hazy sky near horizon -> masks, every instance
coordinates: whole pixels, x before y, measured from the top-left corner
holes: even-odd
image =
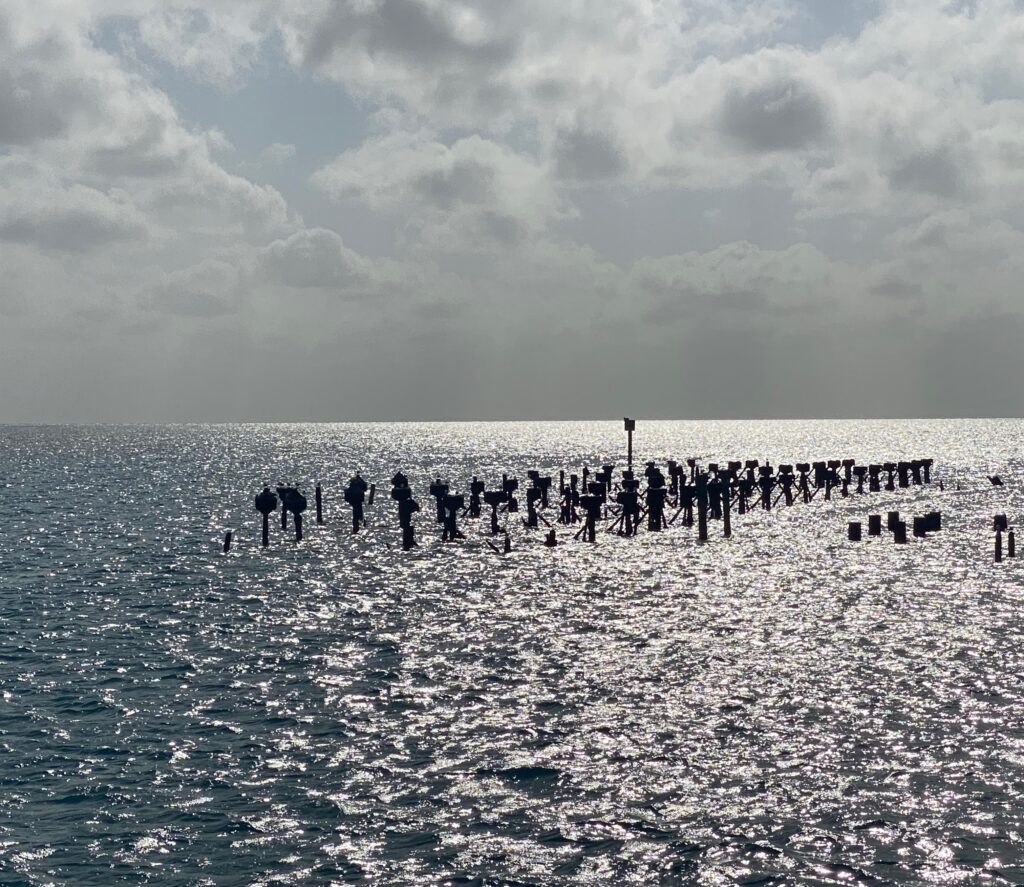
[[[1024,13],[1023,0],[477,0],[76,0],[4,0],[0,5],[0,421],[155,421],[645,417],[1002,416],[1024,414]]]

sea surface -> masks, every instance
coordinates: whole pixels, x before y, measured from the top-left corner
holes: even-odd
[[[568,470],[626,460],[622,422],[568,423],[0,427],[0,885],[439,885],[1024,884],[1024,560],[993,563],[993,514],[1021,515],[1024,423],[1017,421],[815,422],[638,422],[636,459],[887,460],[933,456],[937,484],[733,517],[731,541],[714,522],[707,545],[681,525],[627,540],[602,532],[596,545],[574,542],[566,529],[552,551],[514,515],[511,554],[492,551],[474,520],[462,545],[442,545],[426,487],[436,474],[467,491],[469,478]],[[253,497],[264,484],[299,483],[310,500],[302,544],[274,524],[270,549],[262,551]],[[846,522],[893,509],[912,515],[941,509],[945,529],[901,548],[884,538],[848,543]],[[403,552],[388,480],[401,468],[420,499],[419,550]],[[366,533],[353,537],[340,489],[356,469],[379,486]],[[312,493],[321,480],[327,521],[315,526]],[[235,531],[232,551],[220,551],[226,529]]]

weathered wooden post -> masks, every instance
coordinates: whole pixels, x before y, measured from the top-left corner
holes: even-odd
[[[322,509],[322,491],[321,484],[317,481],[315,488],[315,498],[316,522],[319,526],[323,524]]]
[[[868,536],[881,536],[882,530],[882,519],[880,514],[870,514],[868,517]]]
[[[696,495],[698,510],[698,539],[702,542],[707,541],[708,537],[708,527],[707,523],[708,511],[708,476],[704,471],[697,475],[696,484]]]
[[[854,542],[860,542],[862,539],[862,524],[859,522],[853,521],[855,522],[849,522],[848,527],[848,540]]]
[[[262,514],[262,545],[265,549],[269,544],[269,515],[278,508],[278,498],[266,485],[262,492],[255,497],[255,509]]]

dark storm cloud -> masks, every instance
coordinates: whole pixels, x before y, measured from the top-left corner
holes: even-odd
[[[340,0],[331,6],[312,29],[312,35],[306,48],[306,63],[312,67],[319,67],[331,61],[335,54],[355,50],[362,50],[372,57],[379,55],[399,59],[403,63],[426,69],[456,65],[484,68],[502,66],[510,60],[515,51],[515,41],[507,36],[472,41],[459,34],[451,15],[441,6],[429,6],[417,0],[387,0],[371,5],[353,3],[348,0]]]
[[[810,85],[794,79],[780,78],[767,83],[732,88],[725,97],[721,114],[722,131],[744,150],[754,152],[793,150],[805,148],[822,140],[828,131],[829,115],[826,103]]]
[[[870,294],[884,300],[899,302],[912,302],[918,300],[925,294],[921,284],[891,273],[884,275],[869,287]]]
[[[939,197],[954,197],[965,187],[968,161],[950,147],[941,147],[934,150],[914,154],[893,168],[889,174],[889,181],[895,189],[919,192]]]
[[[45,249],[69,252],[81,252],[114,242],[128,240],[145,236],[145,229],[138,217],[129,212],[120,213],[116,208],[101,205],[95,206],[83,206],[53,207],[5,214],[0,210],[0,240],[36,245]]]
[[[627,165],[624,155],[611,136],[598,130],[581,127],[576,127],[559,132],[552,152],[557,173],[561,178],[571,181],[592,181],[613,178],[625,172]]]
[[[425,170],[411,181],[411,187],[424,198],[440,208],[449,208],[459,203],[482,204],[493,198],[495,178],[495,172],[493,168],[472,158],[455,160],[450,166]]]

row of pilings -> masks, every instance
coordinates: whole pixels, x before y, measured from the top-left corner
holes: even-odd
[[[558,472],[557,487],[553,477],[534,470],[526,472],[527,486],[521,486],[518,477],[505,473],[493,489],[475,475],[468,484],[468,497],[438,475],[426,491],[434,501],[430,510],[445,542],[452,543],[465,539],[459,522],[482,519],[490,536],[505,535],[505,551],[509,546],[507,530],[501,527],[501,516],[520,515],[526,528],[548,527],[545,545],[558,545],[554,524],[577,528],[574,539],[594,543],[600,530],[624,537],[636,536],[642,529],[657,533],[679,522],[686,527],[696,526],[699,542],[709,540],[709,521],[721,522],[723,537],[731,538],[733,515],[810,503],[819,497],[829,500],[931,484],[932,458],[861,465],[851,458],[774,466],[755,460],[702,464],[694,457],[681,461],[649,462],[639,477],[633,472],[631,459],[617,481],[615,464],[605,464],[593,471],[585,465],[579,473]],[[307,500],[295,485],[281,483],[274,492],[268,485],[255,498],[255,508],[262,516],[262,545],[269,546],[270,516],[281,507],[281,529],[286,531],[291,514],[296,541],[301,541]],[[406,475],[399,471],[391,479],[390,498],[395,501],[404,550],[416,547],[416,515],[422,511]],[[351,533],[358,534],[366,525],[365,506],[373,504],[376,487],[357,473],[344,488],[343,499],[351,514]],[[315,489],[316,521],[323,523],[323,488],[318,482]],[[627,425],[632,457],[632,429]]]

